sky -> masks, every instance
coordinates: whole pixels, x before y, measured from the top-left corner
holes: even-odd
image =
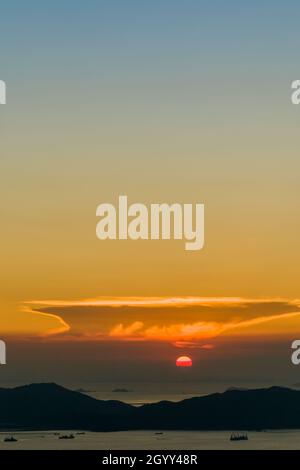
[[[106,354],[107,380],[123,374],[124,366],[132,379],[138,379],[145,365],[155,363],[152,380],[160,380],[178,356],[187,352],[197,359],[190,377],[214,377],[209,358],[213,356],[228,377],[242,377],[244,366],[227,358],[238,351],[251,365],[251,380],[265,375],[276,381],[276,369],[281,374],[278,380],[291,380],[298,371],[289,365],[290,344],[299,331],[299,265],[298,234],[300,226],[299,203],[299,109],[290,102],[290,85],[300,74],[297,59],[300,45],[299,24],[300,6],[297,0],[237,2],[177,0],[151,1],[46,1],[2,1],[0,16],[0,78],[7,83],[7,105],[0,108],[1,258],[0,333],[17,353],[0,376],[18,379],[24,367],[22,348],[40,347],[41,359],[30,353],[22,379],[28,380],[46,359],[50,377],[51,364],[56,364],[56,347],[66,355],[66,370],[76,379],[72,357],[76,355],[93,375],[98,366],[104,367],[102,351]],[[180,241],[99,241],[95,235],[97,205],[103,202],[116,203],[119,195],[127,194],[130,203],[205,203],[205,248],[198,252],[185,252]],[[272,344],[269,363],[260,360],[264,343]],[[83,351],[97,346],[97,360]],[[139,361],[130,359],[133,350]]]

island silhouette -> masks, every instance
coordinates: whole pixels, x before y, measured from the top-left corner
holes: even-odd
[[[151,430],[252,430],[275,429],[295,429],[300,428],[300,391],[276,386],[268,388],[244,390],[234,389],[228,390],[223,393],[218,393],[186,399],[179,402],[163,401],[138,407],[115,400],[99,400],[75,391],[67,389],[54,383],[42,383],[10,388],[0,388],[0,427],[1,431],[14,430],[31,430],[76,429],[94,431]]]

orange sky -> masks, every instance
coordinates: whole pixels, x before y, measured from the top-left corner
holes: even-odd
[[[241,29],[236,30],[236,11],[224,7],[222,16],[226,21],[217,22],[213,5],[196,6],[196,13],[180,3],[163,13],[142,1],[143,7],[132,12],[123,2],[120,11],[105,1],[105,7],[96,2],[93,14],[77,1],[71,11],[82,25],[85,34],[78,35],[77,21],[67,22],[53,10],[33,17],[28,8],[21,17],[8,7],[8,20],[2,27],[3,42],[11,45],[3,55],[3,70],[9,93],[7,105],[0,108],[1,153],[0,336],[42,337],[49,340],[84,338],[103,340],[167,341],[178,344],[210,344],[216,336],[237,335],[297,335],[299,331],[298,304],[300,254],[299,245],[300,219],[299,202],[299,109],[290,102],[290,84],[296,72],[294,56],[299,30],[297,21],[286,22],[288,34],[278,36],[278,25],[285,13],[274,13],[278,21],[270,22],[269,15],[251,5],[241,17]],[[95,236],[97,206],[102,203],[116,204],[120,194],[127,195],[129,204],[137,202],[147,205],[155,203],[205,204],[205,247],[199,252],[185,252],[181,241],[101,241]],[[212,296],[205,306],[202,299],[177,301],[179,296]],[[87,299],[105,295],[112,303],[99,300],[92,305]],[[142,300],[137,306],[127,296],[139,296]],[[120,306],[116,296],[128,299]],[[224,297],[236,296],[236,300],[224,301]],[[28,74],[23,74],[25,56]],[[282,51],[278,61],[274,49]],[[102,28],[98,27],[99,18],[104,18]],[[26,19],[19,28],[19,18]],[[270,40],[265,42],[266,29]]]

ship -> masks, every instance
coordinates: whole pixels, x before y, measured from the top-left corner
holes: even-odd
[[[232,433],[230,437],[230,441],[243,441],[248,440],[248,435],[245,433]]]
[[[12,436],[10,437],[6,437],[4,440],[4,442],[17,442],[17,439]]]

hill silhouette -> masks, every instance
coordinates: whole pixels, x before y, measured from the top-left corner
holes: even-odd
[[[33,384],[10,389],[0,388],[0,428],[47,429],[91,429],[98,427],[104,430],[114,429],[116,425],[120,426],[120,422],[132,411],[132,407],[124,403],[115,400],[107,401],[98,400],[78,392],[69,390],[53,383],[45,383],[41,384]]]
[[[132,430],[136,429],[145,430],[149,429],[172,430],[218,430],[285,429],[300,428],[300,391],[287,388],[277,387],[249,390],[228,390],[223,393],[219,393],[187,399],[179,402],[170,402],[166,401],[135,407],[116,400],[104,401],[98,400],[78,392],[69,390],[56,384],[34,384],[10,389],[0,389],[0,429],[12,429],[78,429],[100,431]]]

